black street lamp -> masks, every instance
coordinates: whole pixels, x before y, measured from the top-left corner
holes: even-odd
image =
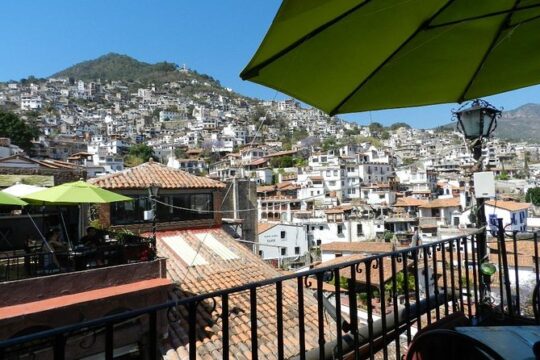
[[[482,140],[489,137],[497,127],[497,120],[500,116],[502,112],[484,100],[478,99],[472,102],[467,108],[468,103],[453,113],[458,122],[458,130],[463,133],[464,137],[468,140],[475,141],[473,145],[473,156],[475,160],[479,160],[481,156],[482,144]]]
[[[154,250],[156,250],[156,218],[157,204],[156,202],[160,185],[156,183],[151,183],[148,189],[149,191],[149,198],[151,202],[152,218],[152,240],[153,244],[152,245]]]
[[[502,111],[496,108],[484,100],[478,99],[469,104],[466,104],[453,113],[458,123],[458,130],[463,133],[464,137],[471,142],[473,157],[478,163],[477,170],[482,171],[483,167],[483,161],[480,161],[482,154],[483,140],[489,138],[497,126],[497,120],[501,115]],[[489,259],[487,251],[486,230],[476,235],[479,262],[482,266],[487,268]],[[481,197],[477,197],[477,212],[476,221],[479,228],[486,227],[487,223],[485,215],[484,203],[485,199]],[[480,292],[482,300],[486,298],[489,289],[490,277],[486,274],[480,284]]]

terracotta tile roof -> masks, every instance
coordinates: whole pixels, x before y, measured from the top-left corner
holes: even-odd
[[[337,266],[343,263],[354,261],[359,261],[369,256],[366,255],[356,254],[354,255],[342,256],[331,260],[320,263],[317,267],[319,268],[329,266]],[[370,271],[369,281],[372,286],[380,286],[380,270],[375,261],[372,261]],[[388,258],[383,258],[382,262],[383,285],[392,278],[392,261]],[[362,263],[359,267],[361,271],[356,273],[356,282],[365,284],[367,283],[366,270],[366,264]],[[351,277],[351,270],[350,266],[340,269],[340,276],[350,279]],[[396,274],[403,270],[403,262],[399,263],[396,262]],[[413,261],[407,261],[407,266],[413,265]]]
[[[351,205],[342,205],[340,206],[325,210],[325,214],[338,214],[346,212],[344,211],[348,211],[352,210],[353,206]]]
[[[154,183],[159,184],[160,188],[171,189],[221,189],[225,187],[224,183],[204,177],[196,176],[181,170],[171,168],[156,162],[151,161],[129,169],[89,180],[89,182],[97,186],[107,189],[146,189]]]
[[[415,197],[405,197],[401,198],[398,198],[394,206],[397,207],[415,207],[425,205],[427,204],[427,201],[414,198]]]
[[[260,193],[275,191],[276,189],[275,185],[263,185],[261,186],[257,186],[256,192],[262,192]]]
[[[366,241],[354,242],[344,242],[334,241],[334,242],[322,244],[321,249],[322,252],[339,253],[378,253],[393,252],[393,243],[379,242]]]
[[[3,166],[3,162],[9,164],[13,160],[18,160],[22,162],[30,163],[38,165],[42,167],[53,169],[76,169],[80,167],[75,164],[63,161],[49,159],[43,160],[39,160],[33,159],[23,155],[18,154],[7,157],[0,158],[0,166]]]
[[[264,158],[259,158],[261,159],[257,159],[248,164],[250,166],[255,166],[267,163],[268,161],[268,159]]]
[[[237,242],[220,228],[159,232],[157,238],[158,254],[168,258],[167,267],[168,276],[178,284],[178,291],[170,295],[174,298],[182,298],[272,278],[282,275],[255,255],[247,248]],[[197,335],[196,350],[198,359],[222,359],[222,345],[221,299],[216,298],[215,309],[211,300],[201,302],[197,307]],[[229,295],[229,318],[230,354],[239,359],[249,359],[251,355],[250,297],[249,290]],[[277,359],[276,293],[275,286],[265,286],[257,289],[258,350],[260,359]],[[299,341],[297,285],[296,280],[283,281],[283,321],[285,358],[291,358],[299,354]],[[187,318],[189,314],[184,306],[176,309],[177,320],[169,322],[169,339],[161,348],[165,359],[187,359],[189,351]],[[309,288],[304,290],[306,350],[318,349],[318,338],[317,303]],[[187,245],[193,249],[200,249],[199,254],[209,262],[205,265],[190,266],[162,239],[179,235]],[[202,235],[211,236],[236,255],[237,259],[224,260],[197,238]],[[335,339],[335,323],[330,316],[325,316],[324,330],[327,341]]]
[[[257,234],[260,234],[268,230],[277,225],[277,223],[258,223],[257,230]]]
[[[295,150],[290,150],[286,151],[280,151],[275,153],[269,154],[264,157],[268,158],[277,157],[289,155],[293,155],[297,153],[297,151]]]
[[[452,198],[435,199],[420,206],[418,207],[423,208],[441,208],[452,207],[456,207],[460,206],[460,201],[459,197],[454,197]]]
[[[491,200],[486,202],[485,203],[485,204],[491,206],[510,211],[514,212],[515,211],[525,210],[530,208],[532,204],[528,203],[519,202],[511,201]]]
[[[513,240],[507,240],[505,244],[507,254],[512,254],[517,252],[517,254],[535,256],[535,245],[534,241],[530,240],[519,240],[519,238],[516,242],[516,248],[514,248],[514,244]],[[499,248],[499,242],[489,242],[488,247],[494,251],[497,252]],[[540,254],[540,245],[537,252]]]
[[[517,257],[517,261],[518,267],[534,267],[534,256],[526,255],[518,255]],[[508,266],[510,266],[514,267],[516,264],[514,254],[511,254],[507,253],[507,262]],[[489,257],[491,263],[497,264],[499,263],[498,254],[490,254]]]
[[[292,181],[284,181],[277,184],[276,185],[277,189],[280,190],[295,190],[300,188],[301,186],[297,184],[296,184]]]

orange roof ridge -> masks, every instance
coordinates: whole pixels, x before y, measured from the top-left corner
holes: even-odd
[[[97,186],[107,189],[146,189],[153,184],[159,184],[160,188],[173,189],[192,189],[196,188],[215,189],[221,189],[225,187],[224,183],[204,177],[196,176],[182,170],[171,168],[157,162],[151,161],[119,172],[95,178],[88,181]]]

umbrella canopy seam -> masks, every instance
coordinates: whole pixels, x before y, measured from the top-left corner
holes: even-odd
[[[458,99],[458,103],[462,103],[466,95],[475,79],[476,79],[486,60],[493,50],[498,42],[497,42],[503,30],[508,24],[513,14],[513,11],[510,11],[506,16],[499,27],[488,49],[485,53],[480,62],[473,75],[470,79],[461,95]],[[516,0],[512,9],[515,10],[519,4],[521,0]]]
[[[381,63],[351,92],[335,107],[329,112],[330,116],[336,115],[340,108],[356,93],[374,76],[390,61],[394,58],[394,56],[410,42],[419,33],[426,30],[433,20],[454,2],[454,0],[448,0],[445,4],[438,9],[431,17],[420,26],[403,42]]]
[[[348,10],[342,14],[327,22],[318,27],[286,47],[277,53],[273,55],[256,66],[248,70],[244,70],[239,76],[244,80],[249,79],[258,75],[259,71],[276,60],[293,50],[301,44],[307,40],[315,36],[336,23],[350,15],[364,6],[372,0],[367,0]]]

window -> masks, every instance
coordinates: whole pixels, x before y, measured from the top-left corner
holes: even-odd
[[[321,230],[323,230],[323,226],[319,226],[319,230],[323,231]]]
[[[357,236],[363,236],[363,228],[362,224],[357,224]]]
[[[282,256],[286,256],[287,254],[287,248],[283,247],[281,249],[281,254]]]
[[[286,232],[285,231],[281,231],[280,235],[281,239],[285,239],[286,235]]]
[[[334,170],[333,173],[334,176],[338,176],[338,171],[336,170]]]
[[[300,247],[295,247],[295,255],[299,255],[300,253]]]
[[[329,170],[326,171],[326,176],[329,177],[327,176],[331,176],[331,171]]]
[[[343,227],[342,225],[338,225],[337,228],[337,234],[339,235],[343,234]]]
[[[322,245],[321,244],[321,240],[319,239],[320,240],[316,240],[317,247],[318,246]]]
[[[258,252],[260,257],[263,258],[264,256],[264,254],[262,250],[258,250],[260,251]]]
[[[312,226],[312,231],[316,229],[314,228],[316,227]]]
[[[175,206],[175,208],[158,203],[157,208],[156,217],[158,222],[179,221],[205,219],[212,219],[214,215],[211,211],[213,210],[213,201],[212,194],[208,193],[202,193],[198,194],[183,194],[163,196],[158,197],[159,201]],[[111,221],[112,225],[143,223],[143,211],[151,209],[151,203],[147,196],[142,195],[128,195],[136,200],[129,202],[120,202],[111,204]]]

